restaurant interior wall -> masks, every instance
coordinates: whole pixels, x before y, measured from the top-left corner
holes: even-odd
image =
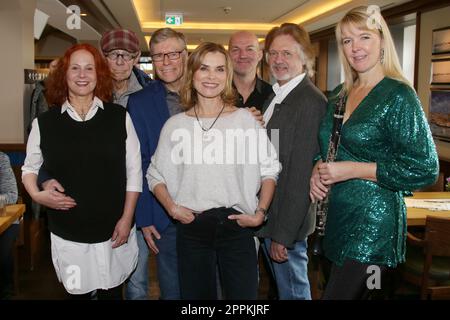
[[[18,0],[16,1],[0,1],[0,38],[2,41],[2,48],[0,51],[0,55],[2,63],[2,75],[0,89],[0,143],[24,143],[24,127],[23,122],[25,90],[24,77],[24,69],[34,69],[34,59],[33,20],[36,3],[35,0]]]
[[[450,26],[450,6],[449,6],[436,10],[425,12],[421,15],[420,32],[420,41],[418,71],[418,83],[417,92],[426,113],[428,114],[430,103],[430,86],[431,70],[432,48],[432,30],[449,26]],[[445,141],[435,140],[439,155],[442,160],[450,161],[450,143]]]

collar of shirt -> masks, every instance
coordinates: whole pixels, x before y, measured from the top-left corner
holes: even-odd
[[[122,105],[123,104],[119,102],[124,97],[129,95],[142,89],[142,87],[133,71],[132,71],[129,79],[128,80],[127,90],[123,93],[120,95],[116,95],[113,91],[113,100],[114,102]]]
[[[268,107],[265,111],[263,115],[263,120],[267,125],[272,117],[274,111],[275,105],[281,103],[289,94],[305,77],[306,73],[302,73],[289,81],[285,84],[281,86],[277,83],[272,86],[275,96],[270,103]]]
[[[260,78],[256,77],[256,81],[255,88],[259,93],[264,93],[262,92],[263,88],[263,82]]]
[[[254,90],[252,92],[256,90],[259,92],[263,91],[262,90],[262,83],[261,85],[262,80],[257,77],[259,76],[256,76],[255,79],[256,79],[255,86]],[[238,89],[237,88],[235,85],[234,81],[232,81],[232,86],[234,89]]]
[[[179,98],[179,94],[178,92],[169,90],[167,86],[164,84],[164,87],[166,91],[167,95],[171,95],[178,96]]]
[[[280,96],[281,95],[286,96],[303,80],[306,74],[307,73],[302,73],[297,76],[293,78],[289,81],[286,83],[280,86],[277,81],[272,87],[274,92],[276,96]]]
[[[254,89],[253,90],[248,97],[246,103],[245,101],[245,104],[242,96],[237,89],[233,80],[232,85],[232,86],[236,91],[238,96],[237,97],[236,106],[240,107],[244,107],[248,106],[249,99],[250,101],[253,95],[261,95],[262,93],[262,80],[260,79],[256,76],[256,80]]]
[[[96,113],[98,109],[99,108],[104,109],[103,103],[99,98],[95,96],[93,100],[92,104],[86,116],[85,120],[82,120],[74,108],[69,102],[67,99],[63,104],[61,108],[61,114],[62,114],[67,111],[70,117],[75,120],[80,122],[90,120]]]
[[[164,86],[166,90],[166,101],[169,112],[169,115],[172,116],[179,113],[183,111],[183,109],[180,102],[180,97],[178,93],[174,91],[169,90],[166,86]]]

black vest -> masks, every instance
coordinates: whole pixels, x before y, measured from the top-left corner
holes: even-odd
[[[115,225],[122,215],[125,201],[126,189],[126,131],[125,120],[126,112],[124,108],[116,104],[104,103],[104,109],[98,108],[97,112],[93,118],[84,122],[79,122],[72,119],[67,112],[61,113],[61,107],[52,108],[38,118],[41,140],[40,145],[44,160],[43,167],[50,175],[61,183],[67,195],[75,199],[77,206],[68,211],[48,210],[48,219],[50,231],[64,239],[84,243],[96,243],[105,241],[111,238]]]

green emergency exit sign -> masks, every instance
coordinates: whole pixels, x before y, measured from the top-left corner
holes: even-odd
[[[165,19],[166,26],[167,25],[182,25],[183,23],[183,15],[181,14],[166,14]]]

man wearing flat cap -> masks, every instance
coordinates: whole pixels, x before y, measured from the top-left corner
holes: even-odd
[[[139,41],[135,33],[126,29],[115,29],[104,33],[100,41],[100,46],[102,51],[105,56],[111,71],[113,78],[113,102],[126,107],[129,95],[147,86],[151,81],[147,74],[134,66],[138,61],[140,56]]]

